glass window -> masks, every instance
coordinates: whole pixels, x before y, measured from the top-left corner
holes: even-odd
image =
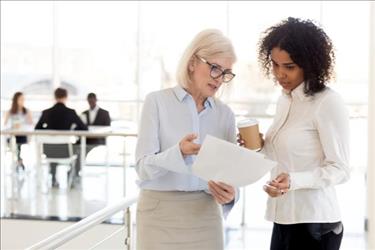
[[[139,82],[141,100],[151,91],[158,90],[162,88],[169,87],[176,85],[175,76],[177,65],[185,49],[196,34],[206,28],[214,28],[219,29],[226,33],[227,27],[227,2],[208,2],[204,1],[200,2],[189,1],[175,2],[164,1],[158,2],[144,2],[140,1],[140,40],[139,44],[140,48],[140,75]]]
[[[46,79],[50,79],[52,75],[52,70],[53,24],[52,26],[53,7],[51,2],[10,2],[6,1],[1,3],[1,85],[2,109],[6,109],[10,108],[10,99],[15,91],[22,91],[27,94],[34,93],[43,93],[45,86],[44,84]],[[30,110],[37,107],[31,103],[27,103]]]

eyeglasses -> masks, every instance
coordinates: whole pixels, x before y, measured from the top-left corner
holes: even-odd
[[[228,69],[222,70],[220,66],[216,64],[213,64],[209,62],[205,59],[199,56],[196,57],[199,59],[210,66],[210,75],[213,79],[217,79],[222,76],[223,82],[227,83],[231,81],[235,76],[235,74],[230,71],[232,70]]]

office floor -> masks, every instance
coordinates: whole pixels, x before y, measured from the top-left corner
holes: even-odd
[[[9,164],[5,164],[8,156],[1,160],[2,168],[1,185],[1,217],[13,216],[17,217],[62,220],[78,220],[97,211],[123,197],[123,171],[121,167],[115,166],[108,168],[97,166],[84,166],[82,174],[82,184],[80,188],[68,190],[66,186],[66,168],[62,166],[58,168],[58,176],[61,185],[59,189],[39,190],[37,186],[34,167],[27,167],[25,172],[17,173],[17,183],[20,187],[17,199],[11,198],[11,193],[9,188],[10,180]],[[241,191],[241,198],[232,211],[225,222],[226,250],[260,249],[268,250],[272,224],[263,219],[266,201],[266,197],[261,189],[265,179],[263,179]],[[359,173],[354,172],[350,181],[344,185],[337,186],[338,195],[342,211],[342,216],[345,227],[345,233],[341,250],[356,250],[365,249],[365,239],[363,230],[365,209],[365,194],[364,177]],[[128,195],[137,193],[137,188],[135,184],[136,174],[133,168],[127,168],[126,191]],[[122,219],[122,213],[118,213],[110,219],[112,223],[119,223]],[[96,161],[95,157],[101,157],[94,153],[90,159]],[[4,194],[4,185],[7,185],[7,195]],[[246,206],[244,207],[244,197]]]
[[[8,213],[12,212],[14,215],[27,218],[33,217],[38,218],[69,220],[77,220],[90,214],[98,210],[122,197],[122,170],[117,167],[112,167],[108,172],[108,178],[110,181],[106,184],[106,170],[100,167],[93,167],[87,166],[84,172],[81,189],[67,190],[64,184],[65,173],[64,169],[60,169],[59,174],[61,185],[60,189],[50,189],[48,193],[41,193],[36,187],[34,178],[25,179],[21,184],[20,197],[16,200],[5,200],[2,194],[2,213],[6,207]],[[254,195],[254,190],[250,187],[246,191],[247,204],[245,217],[246,225],[241,226],[242,214],[242,199],[236,206],[226,221],[226,225],[225,232],[227,244],[226,250],[244,249],[268,249],[271,232],[271,223],[264,221],[261,209],[263,201],[254,202],[258,199]],[[346,230],[342,248],[344,250],[365,249],[365,242],[363,230],[360,229],[362,222],[355,221],[355,218],[344,220]],[[137,191],[134,183],[128,181],[127,191],[128,195]],[[116,223],[120,222],[123,214],[119,213],[112,218],[112,222]],[[130,180],[134,177],[134,169],[129,169],[127,178]],[[361,204],[356,204],[356,211],[360,211]],[[20,176],[20,179],[31,176]],[[344,207],[350,205],[345,203]]]

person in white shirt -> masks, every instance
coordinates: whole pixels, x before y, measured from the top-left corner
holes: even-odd
[[[14,129],[20,129],[26,125],[32,125],[33,122],[32,119],[31,111],[24,106],[25,98],[23,92],[16,92],[13,96],[12,100],[12,104],[10,110],[5,113],[4,120],[4,124],[7,128],[9,122],[9,128]],[[17,171],[21,170],[25,170],[25,166],[21,157],[21,149],[22,145],[28,143],[27,137],[22,135],[18,135],[20,136],[15,136],[16,140],[17,167]]]
[[[344,102],[336,92],[326,86],[333,73],[334,55],[332,42],[325,32],[312,21],[298,19],[290,17],[278,24],[267,29],[259,44],[259,52],[258,57],[266,75],[273,75],[275,80],[282,86],[282,94],[278,101],[276,113],[273,123],[266,134],[263,151],[269,158],[278,162],[278,166],[271,171],[271,181],[263,187],[269,196],[266,213],[266,219],[274,222],[270,250],[298,250],[302,249],[327,250],[339,250],[343,234],[343,226],[341,221],[339,208],[334,186],[345,182],[350,178],[349,157],[349,118]]]
[[[220,87],[233,79],[235,75],[232,71],[232,66],[236,59],[235,53],[231,41],[219,31],[212,28],[198,33],[185,51],[180,61],[177,72],[177,86],[151,93],[146,97],[140,122],[136,152],[136,169],[139,178],[138,184],[141,189],[137,209],[137,250],[144,250],[208,249],[217,250],[224,249],[222,217],[231,209],[238,197],[238,191],[233,187],[224,183],[211,181],[207,182],[192,174],[192,165],[206,135],[211,135],[235,143],[236,139],[235,120],[234,115],[230,108],[214,97]]]
[[[111,120],[110,115],[108,111],[100,107],[97,103],[97,95],[91,92],[87,96],[87,101],[89,105],[89,109],[81,113],[80,119],[88,126],[89,130],[91,126],[111,126]],[[86,140],[86,145],[85,156],[86,158],[90,151],[97,147],[101,145],[106,145],[106,137],[87,137]],[[82,170],[80,164],[76,164],[76,171],[77,175],[75,180],[77,184],[81,184],[81,179],[78,173]]]

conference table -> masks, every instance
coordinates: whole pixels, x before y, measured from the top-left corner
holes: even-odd
[[[16,141],[15,137],[23,135],[31,138],[31,141],[39,136],[75,136],[80,138],[80,157],[81,167],[85,166],[86,160],[86,138],[101,137],[106,137],[104,138],[115,136],[124,138],[124,143],[122,156],[123,160],[122,164],[123,170],[123,194],[126,195],[126,169],[127,164],[126,159],[126,138],[131,137],[138,137],[136,132],[126,128],[116,128],[108,126],[89,126],[89,130],[44,130],[46,129],[38,130],[34,130],[34,128],[30,126],[24,126],[18,129],[2,129],[0,132],[3,142],[3,148],[2,157],[5,156],[6,152],[7,137],[10,137],[10,147],[12,163],[11,164],[11,176],[12,176],[10,184],[11,192],[11,199],[17,199],[17,190],[18,190],[16,178],[16,168],[17,164],[16,147]],[[42,166],[41,154],[41,146],[36,146],[36,162],[37,170],[38,186],[41,187],[40,182],[42,175],[41,164]],[[5,162],[3,162],[3,178],[6,179],[5,166]],[[7,192],[7,186],[4,181],[4,193],[6,198]],[[106,161],[106,165],[108,165],[108,159]],[[106,156],[108,157],[108,151]]]

